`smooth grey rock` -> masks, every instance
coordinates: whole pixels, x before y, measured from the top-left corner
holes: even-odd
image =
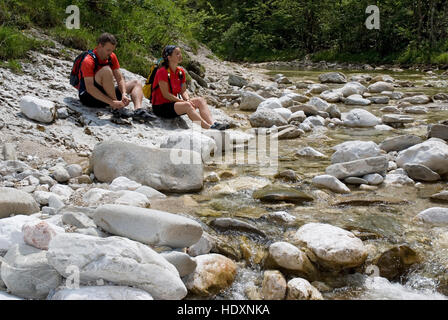
[[[216,218],[210,222],[210,225],[215,228],[226,231],[229,230],[235,230],[252,233],[258,234],[264,236],[265,236],[265,233],[254,226],[253,225],[241,220],[230,218]]]
[[[53,176],[55,180],[61,183],[67,182],[71,177],[67,170],[63,167],[58,166],[54,169],[53,174]]]
[[[126,237],[143,243],[162,246],[165,245],[174,248],[181,248],[190,246],[198,242],[202,234],[202,228],[196,221],[177,215],[161,211],[128,206],[114,205],[103,205],[96,209],[94,217],[94,222],[100,227],[110,233],[117,235]]]
[[[438,138],[443,140],[448,141],[448,125],[434,124],[428,126],[428,138]]]
[[[262,127],[269,128],[275,125],[276,126],[280,126],[287,125],[287,122],[283,117],[273,110],[272,110],[264,108],[263,109],[259,109],[251,115],[250,114],[249,120],[252,127]]]
[[[329,86],[328,86],[324,84],[313,84],[309,86],[307,93],[315,94],[319,94],[325,91],[330,90]]]
[[[351,184],[356,185],[367,184],[369,183],[365,180],[361,178],[357,177],[349,177],[344,180],[344,182],[347,184]]]
[[[22,245],[16,245],[11,248],[4,257],[1,266],[1,277],[9,291],[14,295],[29,299],[45,299],[51,290],[55,289],[61,284],[62,280],[60,275],[48,262],[45,251],[24,244]]]
[[[431,199],[435,200],[448,201],[448,190],[444,190],[446,191],[442,191],[438,193],[432,195],[431,198]]]
[[[298,123],[302,123],[306,118],[306,116],[304,112],[302,111],[299,111],[292,113],[290,117],[288,119],[288,123],[296,122]]]
[[[82,168],[80,165],[76,164],[71,164],[66,167],[66,169],[70,176],[70,178],[74,178],[78,177],[82,175]]]
[[[405,164],[404,168],[407,172],[408,176],[414,180],[420,181],[431,182],[437,181],[441,179],[440,175],[423,165],[419,164],[407,163],[409,164]]]
[[[242,93],[242,101],[239,107],[240,110],[247,111],[254,111],[258,109],[259,104],[265,100],[266,99],[256,93],[248,91],[246,91]]]
[[[378,157],[368,158],[342,163],[334,164],[326,168],[326,173],[335,177],[339,179],[344,179],[348,177],[360,177],[372,173],[382,173],[386,172],[388,163],[387,158],[383,156]]]
[[[102,182],[110,182],[117,177],[124,176],[141,184],[150,186],[162,192],[167,191],[175,192],[194,191],[200,190],[203,186],[203,167],[201,155],[194,151],[174,149],[148,148],[125,142],[111,141],[101,143],[95,146],[91,159],[91,166],[96,178]]]
[[[0,218],[8,217],[12,214],[27,214],[27,215],[39,212],[40,209],[37,203],[31,195],[25,192],[12,188],[0,188]]]
[[[434,207],[421,211],[415,218],[415,220],[421,221],[428,224],[435,226],[444,226],[448,225],[448,208],[438,207]]]
[[[346,77],[343,73],[339,72],[330,72],[328,73],[327,73],[319,75],[319,81],[322,83],[335,83],[340,84],[348,82]]]
[[[312,183],[314,186],[327,188],[335,192],[340,193],[350,193],[350,189],[344,184],[332,175],[319,175],[321,176],[317,176],[312,179]]]
[[[359,94],[355,94],[348,97],[343,100],[344,104],[349,105],[361,105],[366,106],[371,104],[372,102],[371,100],[365,99],[360,95]]]
[[[167,261],[175,266],[179,273],[180,277],[183,277],[194,272],[194,271],[196,267],[196,261],[187,254],[182,252],[172,251],[170,252],[162,252],[161,254]]]
[[[380,174],[376,173],[372,174],[368,174],[362,177],[362,179],[366,180],[369,185],[377,185],[381,184],[384,180],[384,179]]]
[[[387,114],[382,116],[382,120],[384,124],[400,124],[411,123],[415,121],[416,120],[412,117],[404,115],[394,114]]]
[[[384,91],[388,91],[393,92],[395,89],[393,84],[382,81],[379,81],[373,84],[368,87],[368,91],[371,93],[380,93]]]
[[[162,198],[166,198],[166,195],[158,191],[153,188],[146,186],[142,186],[138,188],[134,191],[144,195],[149,199]]]
[[[318,111],[316,107],[306,104],[303,105],[293,106],[289,108],[293,113],[299,111],[303,111],[307,117],[308,116],[318,115]]]
[[[413,135],[401,135],[399,136],[393,137],[385,139],[380,145],[379,144],[380,149],[387,151],[385,152],[397,151],[401,151],[413,146],[422,142],[422,140],[420,137]]]
[[[231,74],[230,74],[228,79],[228,83],[232,86],[235,86],[242,87],[248,84],[247,80],[246,80],[242,77],[237,75]]]
[[[373,127],[379,124],[379,119],[368,111],[361,109],[353,109],[347,113],[342,113],[342,120],[344,125],[350,127]]]
[[[431,100],[432,99],[425,95],[417,95],[415,96],[407,97],[402,99],[403,102],[408,102],[412,104],[425,104],[430,102]]]
[[[339,90],[328,90],[326,91],[325,91],[320,94],[320,98],[326,101],[326,102],[335,103],[340,102],[343,97],[343,93]]]
[[[140,184],[125,177],[116,177],[109,186],[109,190],[115,191],[119,191],[124,190],[134,191],[143,185]]]
[[[210,253],[210,252],[216,242],[213,239],[208,233],[204,231],[199,241],[188,248],[188,254],[193,257]]]
[[[177,269],[159,254],[145,245],[122,237],[115,237],[101,238],[72,233],[58,235],[51,241],[47,255],[48,261],[62,276],[69,277],[67,267],[74,266],[79,268],[80,283],[102,279],[119,285],[132,286],[145,290],[156,299],[181,299],[186,296],[187,291],[179,276]]]
[[[332,148],[337,151],[332,155],[331,160],[332,164],[346,162],[367,158],[376,157],[381,155],[381,151],[376,143],[372,141],[362,141],[356,140],[354,141],[347,141],[343,143],[337,145]]]
[[[358,82],[349,82],[345,84],[340,90],[344,97],[348,97],[356,94],[361,95],[362,95],[366,92],[367,88],[363,85]]]
[[[426,114],[428,113],[428,109],[426,107],[420,106],[410,106],[412,107],[407,107],[402,110],[406,113],[413,114]]]
[[[314,106],[317,110],[318,111],[325,111],[329,106],[329,104],[325,101],[317,97],[312,97],[307,103],[307,105]]]

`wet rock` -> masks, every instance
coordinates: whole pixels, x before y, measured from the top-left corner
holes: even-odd
[[[44,100],[31,96],[26,96],[21,99],[19,103],[21,112],[28,118],[34,120],[45,123],[51,123],[55,118],[56,110],[55,105],[52,101]]]
[[[412,117],[406,116],[405,115],[393,114],[385,114],[387,115],[383,115],[382,120],[384,124],[399,124],[412,123],[416,120]]]
[[[378,266],[380,272],[380,276],[388,279],[389,280],[394,280],[405,273],[409,268],[412,265],[419,262],[419,258],[417,254],[414,250],[409,247],[405,245],[400,245],[392,248],[381,254],[381,256],[376,260],[375,265]]]
[[[204,232],[203,233],[199,241],[188,248],[188,254],[191,256],[195,257],[201,255],[210,253],[210,252],[214,245],[214,240],[208,233]]]
[[[448,141],[448,125],[437,124],[433,124],[428,126],[428,138],[438,138],[443,140]]]
[[[388,104],[390,100],[391,99],[387,96],[374,96],[366,98],[369,100],[373,103],[378,104]]]
[[[203,296],[206,296],[217,293],[222,290],[225,289],[231,285],[235,278],[237,270],[237,265],[231,260],[220,254],[207,254],[198,256],[195,258],[197,265],[195,270],[192,274],[188,275],[185,279],[186,286],[190,292]]]
[[[242,93],[242,101],[239,107],[240,110],[247,111],[253,111],[257,110],[257,109],[261,102],[262,102],[266,99],[256,93],[248,91],[246,91]]]
[[[420,137],[413,135],[401,135],[399,136],[393,137],[385,139],[380,145],[379,144],[380,149],[387,151],[385,152],[397,151],[401,151],[411,147],[422,142],[422,140]]]
[[[32,196],[25,192],[12,188],[0,188],[0,218],[8,217],[12,214],[27,214],[27,215],[39,212],[39,206]]]
[[[365,180],[361,178],[357,177],[349,177],[344,180],[344,183],[348,184],[357,185],[367,184],[369,183]]]
[[[48,223],[44,221],[38,221],[30,223],[25,223],[22,227],[22,231],[25,243],[38,249],[43,250],[48,250],[49,242],[55,237],[57,233],[65,232],[64,229],[53,226]]]
[[[362,179],[366,180],[369,185],[378,185],[382,183],[383,183],[384,179],[380,174],[375,173],[373,174],[369,174],[362,177]]]
[[[350,127],[373,127],[379,124],[379,119],[368,111],[361,109],[353,109],[347,113],[343,113],[342,116],[342,120],[344,125]]]
[[[332,155],[331,160],[332,164],[352,161],[362,159],[380,156],[381,152],[377,144],[372,141],[357,141],[348,141],[337,145],[332,148],[337,151]]]
[[[169,135],[164,142],[161,143],[160,148],[175,149],[180,149],[194,151],[202,155],[203,162],[209,159],[212,152],[216,147],[216,144],[214,140],[206,135],[199,132],[194,131],[192,132],[183,130],[181,131],[177,131]]]
[[[310,98],[306,96],[301,94],[295,93],[291,92],[293,93],[285,93],[284,95],[290,98],[295,102],[302,103],[306,103],[309,99]]]
[[[81,287],[77,289],[67,289],[58,290],[51,298],[51,300],[86,300],[88,301],[95,300],[153,300],[152,296],[147,292],[143,290],[135,288],[124,286],[88,286],[84,287]]]
[[[396,160],[397,165],[401,168],[404,168],[405,165],[410,163],[423,165],[427,167],[433,171],[441,175],[448,173],[448,144],[444,141],[440,139],[436,138],[432,138],[424,142],[413,146],[407,149],[400,152]]]
[[[370,93],[380,93],[384,91],[388,91],[393,92],[395,89],[393,84],[382,81],[379,81],[371,85],[367,88]]]
[[[262,236],[266,236],[264,232],[260,230],[256,227],[246,222],[237,219],[229,218],[219,218],[212,220],[210,223],[211,226],[217,229],[225,231],[231,230],[235,230],[245,232],[257,234]]]
[[[266,270],[263,275],[262,290],[262,295],[264,300],[284,300],[286,293],[287,285],[286,281],[284,277],[279,271],[275,270]]]
[[[325,268],[337,270],[343,268],[355,267],[361,265],[367,257],[367,252],[361,240],[355,237],[353,233],[332,225],[319,223],[308,223],[300,228],[295,234],[294,239],[308,248],[313,253],[308,255],[313,262],[316,262]]]
[[[363,176],[367,174],[376,173],[380,174],[386,172],[388,162],[386,157],[380,156],[381,157],[376,157],[361,159],[353,161],[343,163],[339,163],[331,165],[326,169],[326,173],[335,177],[339,179],[344,179],[348,177],[359,177]]]
[[[328,175],[321,175],[313,178],[312,183],[314,186],[327,188],[335,192],[340,193],[350,193],[350,189],[344,184],[336,178],[334,176]]]
[[[287,285],[287,300],[323,300],[322,294],[305,279],[301,278],[294,278],[289,281]]]
[[[437,207],[433,207],[422,211],[414,218],[417,221],[421,221],[421,222],[435,226],[444,226],[448,225],[448,208]]]
[[[431,199],[435,200],[448,201],[448,190],[444,191],[431,195]]]
[[[404,102],[407,102],[413,104],[425,104],[430,102],[431,100],[428,96],[424,95],[417,95],[415,96],[407,97],[401,100]]]
[[[404,165],[404,169],[405,169],[409,177],[413,179],[413,180],[429,182],[437,181],[441,179],[439,174],[438,174],[427,167],[423,165],[419,164],[418,164],[409,163]]]
[[[181,248],[190,246],[198,242],[202,234],[202,229],[200,225],[193,220],[166,212],[155,210],[128,206],[114,205],[103,205],[96,209],[94,217],[94,222],[101,228],[110,233],[148,244],[169,246],[175,248]]]
[[[380,111],[386,113],[394,113],[398,114],[401,113],[399,109],[395,106],[386,106],[382,108],[381,107]]]
[[[286,269],[296,271],[302,272],[309,275],[314,275],[317,271],[305,253],[295,246],[289,243],[285,242],[274,242],[269,248],[269,253],[271,257],[275,262],[279,266]]]
[[[160,191],[168,191],[175,192],[199,190],[203,187],[203,168],[201,155],[195,151],[184,150],[172,151],[178,149],[148,148],[125,142],[104,142],[95,146],[91,160],[91,167],[97,179],[102,182],[110,182],[117,177],[124,176],[141,184],[150,186]]]
[[[329,72],[331,73],[327,73],[319,75],[319,81],[322,83],[335,83],[340,84],[348,82],[346,77],[343,73],[339,72]]]
[[[307,201],[313,201],[314,198],[301,191],[289,187],[272,185],[267,186],[257,190],[253,194],[253,198],[258,199],[263,202],[280,202],[282,201],[296,203],[301,203]]]
[[[295,222],[296,221],[296,217],[292,215],[285,211],[275,211],[277,212],[272,212],[267,215],[267,218],[270,220],[282,223],[291,224]]]
[[[301,149],[300,149],[295,152],[295,155],[304,157],[319,158],[327,158],[325,155],[318,151],[310,147],[305,147]]]
[[[288,139],[295,139],[303,135],[304,133],[304,131],[294,126],[290,126],[290,127],[283,129],[280,131],[274,134],[272,134],[271,139],[285,140]]]
[[[161,254],[167,261],[175,266],[179,273],[179,276],[182,277],[192,273],[196,268],[197,264],[196,261],[187,254],[182,252],[172,251],[170,252],[162,252]]]
[[[265,109],[257,109],[257,111],[252,114],[249,118],[250,123],[252,127],[262,127],[269,128],[273,126],[278,126],[287,125],[287,122],[283,117],[273,110]]]
[[[49,264],[46,256],[46,252],[24,244],[22,245],[16,245],[11,248],[4,257],[1,266],[1,277],[9,292],[17,296],[29,299],[45,299],[50,291],[58,287],[62,281],[60,274]]]
[[[181,299],[186,296],[187,291],[179,276],[177,269],[165,259],[147,246],[121,237],[115,237],[101,238],[71,233],[57,235],[51,242],[47,255],[49,263],[64,277],[68,277],[67,266],[78,266],[81,283],[101,279],[125,286],[133,286],[144,290],[156,299]]]
[[[426,107],[420,106],[410,106],[412,107],[407,107],[402,110],[406,113],[413,114],[426,114],[428,113],[428,109]]]
[[[273,177],[276,179],[281,179],[283,180],[295,182],[299,180],[299,178],[297,174],[292,170],[289,169],[278,173]]]

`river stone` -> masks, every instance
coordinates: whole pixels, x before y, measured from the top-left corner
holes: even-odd
[[[180,278],[177,269],[160,255],[146,245],[125,238],[112,236],[107,238],[102,238],[72,233],[58,235],[51,241],[47,255],[48,261],[62,276],[67,277],[71,274],[66,269],[70,266],[79,267],[80,282],[96,281],[101,279],[125,286],[133,286],[144,290],[151,294],[155,299],[168,299],[175,300],[185,298],[187,291]]]
[[[382,120],[384,124],[398,124],[411,123],[415,121],[416,120],[412,117],[404,115],[394,114],[387,114],[382,116]]]
[[[141,184],[129,179],[125,177],[117,177],[117,178],[113,180],[111,184],[109,185],[109,189],[113,191],[126,190],[134,191],[143,185],[141,185]]]
[[[200,190],[203,186],[203,167],[201,155],[194,151],[174,149],[152,148],[144,147],[125,142],[113,141],[101,143],[95,146],[91,159],[91,167],[97,179],[102,182],[112,182],[116,177],[124,176],[141,184],[150,186],[160,191],[183,192]]]
[[[406,164],[411,163],[424,165],[433,171],[441,175],[448,173],[448,144],[444,141],[440,139],[436,138],[432,138],[424,142],[413,146],[407,149],[400,152],[396,160],[397,165],[402,169]]]
[[[124,286],[87,286],[85,287],[81,287],[77,289],[67,289],[58,290],[51,298],[51,300],[84,300],[88,301],[93,300],[127,300],[125,301],[134,300],[153,300],[152,296],[147,292],[143,290],[135,288]]]
[[[262,290],[262,295],[264,300],[283,300],[286,294],[287,284],[285,279],[283,275],[279,271],[275,270],[266,270],[263,275]]]
[[[311,147],[305,147],[301,149],[300,149],[295,152],[295,155],[305,157],[324,158],[326,158],[326,156],[320,152],[316,150]]]
[[[375,96],[371,97],[366,98],[372,102],[372,103],[379,104],[388,104],[390,100],[391,99],[387,96]]]
[[[308,116],[318,115],[318,111],[316,107],[306,104],[302,105],[301,105],[290,107],[289,109],[294,113],[298,111],[303,111],[307,117]]]
[[[277,132],[277,133],[271,135],[271,139],[285,140],[286,139],[295,139],[301,136],[305,133],[304,131],[300,129],[295,126],[291,126]]]
[[[269,128],[275,125],[275,126],[279,127],[280,126],[287,125],[287,120],[275,111],[270,109],[262,108],[263,109],[258,108],[257,111],[250,115],[249,120],[252,127],[262,127]]]
[[[370,93],[380,93],[384,91],[389,91],[393,92],[395,89],[393,84],[382,81],[380,81],[373,84],[372,84],[367,88]]]
[[[294,103],[294,101],[288,96],[281,96],[279,99],[283,108],[287,108],[293,105]]]
[[[276,109],[283,108],[282,104],[279,98],[272,97],[274,98],[269,98],[261,102],[258,107],[257,110],[264,110],[262,109],[272,110]]]
[[[11,248],[4,257],[1,266],[1,277],[7,288],[12,294],[23,298],[32,299],[45,299],[48,295],[50,291],[55,289],[61,284],[62,280],[60,275],[48,262],[45,251],[24,244],[22,245],[16,245]]]
[[[118,205],[103,205],[96,209],[94,217],[94,222],[106,231],[113,234],[121,236],[147,244],[167,246],[174,248],[179,248],[188,247],[198,242],[202,234],[202,228],[196,221],[177,215],[157,210]]]
[[[179,273],[180,277],[183,277],[187,275],[193,273],[196,268],[197,263],[196,263],[195,259],[191,257],[187,254],[182,252],[175,251],[172,251],[168,252],[162,252],[161,254],[167,261],[175,266]]]
[[[66,166],[65,170],[66,169],[70,176],[70,178],[76,178],[81,176],[82,174],[82,167],[78,164],[72,164],[67,166]]]
[[[380,174],[376,173],[372,174],[368,174],[362,177],[369,185],[377,185],[381,184],[384,180],[384,179]]]
[[[364,96],[357,94],[355,94],[343,99],[344,104],[349,105],[361,105],[366,106],[371,104],[373,102],[371,101],[362,97]]]
[[[248,83],[249,82],[242,77],[234,74],[229,74],[229,76],[228,81],[229,85],[233,86],[242,87],[247,85]]]
[[[387,152],[396,151],[401,151],[413,146],[422,142],[422,140],[420,137],[413,135],[402,135],[398,136],[385,139],[379,146],[380,148],[381,149]]]
[[[9,248],[15,244],[25,244],[24,239],[22,231],[23,225],[30,223],[37,223],[41,221],[41,220],[33,216],[17,215],[12,217],[0,219],[0,256],[3,256]]]
[[[287,285],[287,300],[323,300],[322,294],[313,286],[305,279],[301,278],[294,278],[289,281]]]
[[[325,111],[329,106],[329,104],[325,101],[317,97],[313,97],[308,101],[307,105],[314,106],[317,110],[318,111]]]
[[[420,106],[410,106],[412,107],[407,107],[402,110],[406,113],[413,114],[426,114],[428,113],[428,109],[426,107]]]
[[[199,241],[193,245],[188,248],[188,254],[193,257],[195,257],[201,255],[210,253],[210,252],[214,245],[214,241],[212,237],[206,232],[204,231]]]
[[[387,159],[384,155],[379,157],[376,157],[361,159],[343,163],[339,163],[331,165],[326,169],[326,173],[335,177],[339,179],[344,179],[350,177],[359,177],[363,176],[367,174],[376,173],[380,174],[386,172],[388,163]]]
[[[68,211],[62,214],[62,222],[65,224],[77,227],[78,228],[88,228],[92,227],[95,228],[97,227],[93,220],[83,213],[82,212],[72,211]]]
[[[430,198],[434,200],[444,201],[448,201],[448,190],[447,190],[431,195],[431,197]]]
[[[231,260],[220,254],[207,254],[205,255],[201,255],[194,258],[197,264],[195,271],[186,277],[184,280],[189,291],[202,296],[206,296],[217,293],[222,290],[225,289],[231,285],[235,278],[237,270],[237,265]]]
[[[434,124],[428,126],[428,138],[438,138],[443,140],[448,141],[448,125]]]
[[[66,201],[70,198],[74,191],[70,186],[58,184],[55,184],[54,186],[50,188],[50,192],[51,192],[59,196],[60,196],[61,200]]]
[[[430,102],[431,100],[432,99],[425,95],[417,95],[415,96],[407,97],[401,100],[404,102],[407,102],[413,104],[426,104]]]
[[[274,185],[269,185],[257,190],[253,194],[253,198],[258,199],[263,202],[280,202],[282,201],[296,203],[301,203],[307,201],[313,201],[314,198],[301,191],[295,189],[290,187]]]
[[[8,217],[12,214],[27,214],[27,215],[39,212],[40,209],[38,204],[31,195],[25,192],[18,190],[14,188],[0,188],[0,218]]]
[[[409,163],[404,166],[404,167],[409,177],[415,180],[419,181],[432,182],[440,180],[440,175],[425,166],[420,164]]]
[[[397,113],[397,114],[401,113],[399,109],[395,106],[385,106],[380,109],[381,112],[388,113]]]
[[[54,194],[51,194],[48,198],[48,206],[57,210],[65,206],[64,202],[62,201],[60,197]]]
[[[50,224],[45,221],[38,221],[30,223],[26,223],[22,226],[22,230],[24,241],[26,244],[34,247],[41,250],[47,250],[50,242],[57,234],[65,232],[65,230],[56,226]]]
[[[19,103],[21,112],[28,118],[34,120],[45,123],[51,123],[55,118],[56,110],[54,102],[37,98],[32,96],[24,96]]]
[[[306,103],[309,99],[310,98],[304,95],[292,92],[288,92],[286,93],[285,93],[281,96],[288,96],[290,98],[294,101],[300,103]]]
[[[256,93],[248,91],[244,91],[242,94],[242,101],[239,107],[240,110],[247,111],[253,111],[257,110],[257,109],[261,102],[262,102],[266,99]]]
[[[365,93],[367,89],[366,87],[358,82],[347,82],[340,90],[344,97],[348,97],[356,94],[361,95]]]
[[[119,205],[131,206],[138,207],[146,208],[150,206],[150,203],[148,199],[144,194],[133,191],[126,190],[122,190],[108,195],[113,195],[117,197],[119,197],[112,203]]]
[[[326,73],[319,75],[319,81],[322,83],[333,83],[342,84],[347,82],[347,78],[346,77],[343,73],[339,72],[328,72],[330,73]]]
[[[304,112],[302,111],[299,111],[292,113],[290,117],[288,119],[288,123],[296,122],[298,123],[302,123],[306,118],[306,116]]]
[[[326,90],[320,94],[320,98],[326,101],[327,102],[336,103],[340,101],[343,96],[342,92],[339,90]]]
[[[280,115],[286,120],[290,119],[289,118],[292,114],[292,113],[289,109],[285,108],[276,108],[278,109],[273,109],[273,111],[274,111]]]
[[[435,226],[444,226],[448,225],[448,208],[438,207],[434,207],[422,211],[414,218],[415,220]]]
[[[235,230],[252,233],[257,234],[262,236],[266,236],[264,232],[260,230],[255,226],[244,221],[238,220],[239,219],[227,218],[216,218],[210,222],[210,225],[215,228],[221,230],[225,231],[230,230]]]
[[[376,260],[375,264],[379,269],[381,277],[385,277],[389,280],[394,280],[404,274],[412,264],[419,262],[419,258],[417,254],[414,250],[409,247],[405,245],[399,245],[392,248],[381,254],[381,256]]]
[[[53,174],[54,179],[60,183],[62,183],[66,182],[71,178],[69,173],[65,168],[60,166],[56,166],[54,169]]]
[[[149,199],[161,199],[166,198],[166,195],[158,191],[153,188],[146,186],[142,186],[138,188],[134,191],[144,195]]]
[[[202,155],[203,162],[209,159],[212,152],[216,147],[216,144],[214,140],[206,135],[196,131],[187,131],[183,130],[181,131],[176,131],[171,134],[161,143],[160,148],[173,149],[178,149],[194,151]]]
[[[317,176],[312,179],[312,183],[314,186],[327,188],[335,192],[340,193],[350,193],[350,189],[343,183],[333,176],[329,175],[319,175],[321,176]]]
[[[314,255],[311,259],[326,268],[331,269],[335,269],[355,267],[361,265],[367,257],[367,251],[362,242],[359,238],[355,237],[353,233],[332,225],[319,223],[308,223],[300,228],[296,233],[294,237],[299,243],[305,245],[311,250]]]
[[[310,85],[306,93],[317,94],[319,94],[325,91],[330,90],[329,86],[324,84],[313,84],[311,85]]]
[[[307,274],[312,275],[316,273],[316,269],[308,258],[307,255],[298,248],[290,243],[284,242],[276,242],[271,244],[269,248],[269,253],[271,257],[275,262],[279,266],[289,270],[299,271]]]
[[[357,140],[353,141],[348,141],[337,145],[332,148],[337,151],[332,155],[331,160],[332,164],[352,161],[362,159],[374,157],[381,156],[381,151],[376,143],[372,141],[362,141]]]
[[[350,127],[373,127],[379,124],[379,119],[375,116],[369,112],[363,109],[353,109],[347,113],[342,113],[342,120],[344,125]]]
[[[393,185],[397,186],[408,185],[413,185],[416,183],[405,174],[402,174],[390,173],[388,174],[387,174],[384,180],[384,184],[387,185]]]
[[[48,205],[49,199],[50,196],[54,194],[53,193],[44,191],[35,191],[33,194],[33,196],[36,202],[41,205]]]

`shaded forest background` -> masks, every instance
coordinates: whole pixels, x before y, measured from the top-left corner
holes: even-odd
[[[200,42],[204,43],[220,58],[233,61],[264,61],[302,59],[308,53],[315,62],[320,60],[346,62],[376,63],[428,64],[448,65],[448,0],[267,0],[85,0],[1,0],[0,5],[0,64],[14,67],[19,59],[25,58],[28,50],[51,46],[51,43],[30,38],[24,30],[34,27],[40,28],[66,45],[81,50],[94,47],[96,38],[105,31],[115,34],[119,41],[117,53],[124,68],[146,76],[150,59],[159,56],[164,44],[181,42],[196,50]],[[65,12],[67,5],[76,5],[80,8],[81,30],[68,30],[65,26],[65,19],[70,15]],[[364,24],[368,16],[365,9],[370,5],[377,5],[380,10],[380,30],[368,30]]]

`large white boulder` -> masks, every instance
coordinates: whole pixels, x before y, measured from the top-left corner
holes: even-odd
[[[37,98],[32,96],[24,96],[19,103],[21,112],[30,119],[45,123],[51,123],[55,119],[56,109],[54,102]]]
[[[244,91],[242,94],[242,101],[239,107],[241,109],[239,110],[248,111],[254,111],[258,108],[259,104],[265,100],[266,99],[256,93],[248,91]]]
[[[348,127],[374,127],[380,123],[380,119],[379,119],[374,115],[367,111],[363,109],[353,109],[347,113],[342,113],[342,120],[344,125]]]
[[[78,268],[81,283],[102,279],[119,285],[136,287],[147,291],[154,299],[170,299],[175,300],[185,298],[187,291],[176,268],[160,255],[146,245],[125,238],[112,236],[107,238],[102,238],[72,233],[58,234],[50,243],[47,255],[48,261],[64,278],[70,276],[72,268]]]
[[[361,177],[368,174],[375,173],[384,174],[387,170],[388,166],[388,162],[386,156],[382,156],[378,157],[375,157],[356,160],[348,162],[338,163],[330,165],[326,170],[326,174],[331,175],[339,179],[344,179],[348,177]]]
[[[215,141],[211,138],[199,132],[192,130],[184,131],[186,130],[179,130],[181,131],[176,131],[169,135],[166,139],[160,146],[161,148],[176,149],[181,149],[194,151],[200,153],[204,161],[209,160],[211,153],[215,150],[216,146]]]
[[[262,127],[269,128],[273,126],[279,126],[288,125],[287,120],[275,111],[276,110],[265,108],[258,108],[257,111],[250,115],[249,120],[252,127]]]
[[[118,205],[104,205],[97,208],[94,215],[94,222],[100,227],[110,233],[148,244],[173,247],[178,248],[188,247],[198,242],[202,234],[202,228],[196,221],[177,215],[157,210]]]
[[[124,176],[141,184],[150,186],[160,191],[170,191],[174,192],[193,191],[200,190],[203,186],[203,166],[201,156],[202,155],[194,151],[175,149],[152,148],[144,147],[129,143],[117,141],[110,141],[101,143],[95,146],[91,159],[91,167],[97,179],[102,182],[112,182],[116,177]]]
[[[381,151],[377,144],[372,141],[362,141],[357,140],[353,141],[348,141],[337,145],[332,148],[337,151],[332,155],[331,160],[332,164],[346,162],[372,157],[381,156]]]

